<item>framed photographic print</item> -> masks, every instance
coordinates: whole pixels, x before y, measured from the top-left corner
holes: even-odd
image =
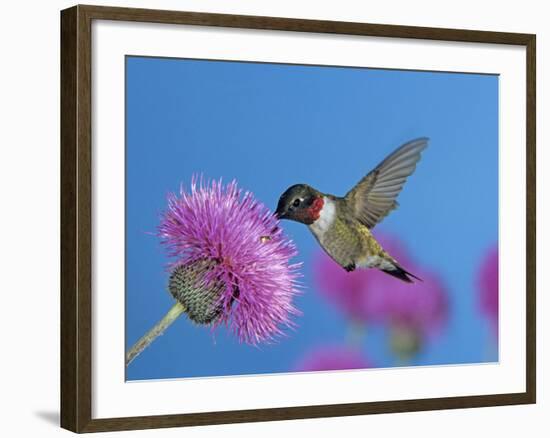
[[[135,429],[535,403],[535,35],[281,18],[85,6],[76,6],[61,12],[61,205],[61,426],[76,432]]]

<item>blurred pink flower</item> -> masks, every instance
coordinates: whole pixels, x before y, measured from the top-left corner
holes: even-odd
[[[317,371],[336,370],[359,369],[369,368],[373,366],[358,350],[343,346],[328,345],[315,348],[306,353],[298,362],[294,369],[297,371]]]
[[[388,323],[395,327],[413,330],[423,337],[435,334],[441,329],[448,316],[448,305],[446,289],[440,277],[435,273],[410,264],[406,266],[423,280],[412,284],[398,281],[384,273],[379,271],[372,271],[369,280],[368,288],[363,305],[367,314],[372,315],[374,321]]]
[[[384,315],[384,310],[379,308],[376,303],[370,303],[368,297],[372,291],[368,283],[375,273],[387,277],[390,284],[401,283],[401,281],[374,269],[357,269],[352,272],[347,272],[335,262],[323,251],[319,251],[315,257],[313,263],[314,277],[319,291],[339,308],[348,317],[356,321],[366,322],[379,319]],[[400,243],[394,238],[383,234],[376,234],[377,240],[392,256],[408,269],[411,262],[407,253]]]
[[[364,306],[365,312],[373,316],[373,321],[387,324],[390,330],[390,346],[402,363],[408,363],[412,357],[420,351],[427,340],[440,332],[448,317],[448,300],[445,286],[439,275],[433,272],[422,268],[409,261],[406,268],[423,280],[412,284],[399,281],[381,271],[375,270],[369,278],[368,290],[365,296]]]
[[[482,313],[488,317],[491,323],[495,335],[498,336],[498,319],[499,297],[499,269],[498,246],[494,245],[487,253],[481,263],[478,273],[478,281],[479,303]]]
[[[360,304],[364,294],[369,275],[366,270],[357,270],[348,273],[328,256],[324,251],[319,251],[316,255],[313,263],[314,277],[320,292],[339,308],[346,316],[359,321],[363,321],[369,317],[363,313]]]
[[[404,360],[408,359],[419,351],[427,338],[438,333],[448,318],[448,302],[446,288],[441,278],[435,273],[418,266],[400,242],[395,238],[382,234],[376,234],[377,239],[386,251],[392,255],[402,266],[422,279],[413,283],[406,283],[376,269],[361,269],[348,273],[324,254],[318,255],[314,265],[319,290],[341,309],[351,319],[369,324],[386,324],[390,330],[391,340],[390,344],[394,352]]]

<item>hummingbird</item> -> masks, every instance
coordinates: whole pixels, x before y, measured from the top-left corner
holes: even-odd
[[[289,187],[280,197],[275,214],[278,218],[300,222],[307,226],[321,246],[331,258],[347,271],[351,272],[357,268],[376,268],[392,276],[409,283],[421,279],[403,268],[391,255],[386,252],[373,236],[371,230],[393,210],[398,207],[397,198],[407,179],[414,171],[423,151],[428,146],[428,138],[422,137],[403,144],[386,157],[382,162],[366,175],[343,197],[321,192],[306,184],[296,184]]]

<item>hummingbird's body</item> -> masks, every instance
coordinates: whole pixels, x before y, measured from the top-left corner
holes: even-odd
[[[386,259],[388,256],[372,235],[368,228],[352,218],[349,213],[344,210],[348,208],[344,199],[323,195],[324,204],[319,219],[309,226],[309,228],[326,252],[340,265],[351,270],[352,267],[380,268],[387,263]]]
[[[280,218],[293,220],[306,224],[325,251],[340,265],[349,272],[357,268],[376,268],[404,281],[412,282],[411,277],[418,278],[401,267],[398,262],[385,251],[373,236],[370,230],[398,205],[396,199],[407,177],[413,172],[420,157],[420,153],[427,145],[427,139],[421,138],[405,144],[392,153],[343,197],[323,193],[305,184],[294,185],[287,189],[280,198],[276,213]]]

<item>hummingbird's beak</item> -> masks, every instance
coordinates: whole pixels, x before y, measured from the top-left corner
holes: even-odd
[[[285,218],[286,216],[284,210],[278,208],[275,212],[274,214],[276,218],[280,220]]]

